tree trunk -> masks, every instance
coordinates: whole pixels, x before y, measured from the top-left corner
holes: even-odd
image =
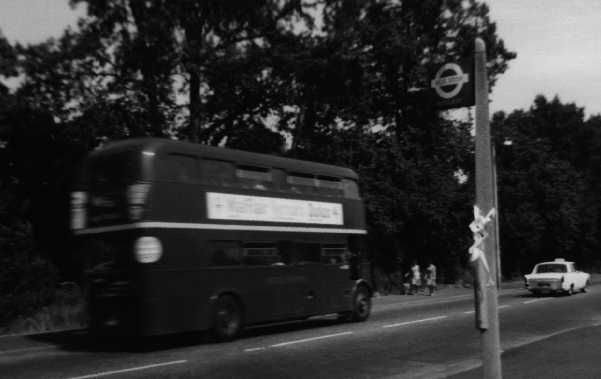
[[[201,110],[200,87],[200,75],[193,67],[189,69],[189,109],[190,115],[188,135],[189,140],[195,142],[201,142]]]

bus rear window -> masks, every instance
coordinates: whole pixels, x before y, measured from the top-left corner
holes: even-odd
[[[176,153],[170,153],[160,158],[159,164],[159,177],[163,180],[179,182],[188,182],[198,180],[200,175],[199,176],[198,160],[196,156]]]
[[[139,179],[140,173],[140,154],[132,152],[123,152],[92,158],[87,166],[87,171],[85,174],[90,182],[95,183],[116,183],[131,182]]]
[[[359,193],[359,191],[357,183],[355,180],[347,179],[343,179],[342,182],[344,193],[344,197],[349,198],[355,199],[359,199],[360,198]]]

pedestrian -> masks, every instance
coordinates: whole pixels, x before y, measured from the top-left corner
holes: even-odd
[[[408,272],[403,275],[402,276],[402,286],[403,294],[406,295],[410,295],[411,293],[411,274],[412,273]]]
[[[421,283],[421,278],[420,269],[418,264],[415,260],[411,268],[411,290],[410,294],[416,294]]]
[[[426,276],[427,280],[426,280],[429,291],[429,296],[433,296],[432,295],[437,288],[436,281],[436,277],[437,275],[436,270],[436,266],[431,262],[430,262],[426,269]]]
[[[394,279],[395,286],[397,286],[401,295],[407,294],[407,291],[405,289],[404,284],[402,259],[400,255],[397,255],[395,260],[395,264],[396,268],[394,276],[395,280]]]

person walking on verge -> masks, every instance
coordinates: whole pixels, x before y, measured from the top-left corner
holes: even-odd
[[[427,284],[429,291],[429,296],[433,296],[432,295],[437,288],[436,281],[436,267],[431,261],[430,263],[426,269],[427,280]]]
[[[405,290],[404,281],[402,260],[401,256],[397,255],[395,261],[395,269],[396,267],[395,276],[395,286],[398,286],[399,292],[402,295],[406,295],[407,291]]]
[[[411,270],[412,275],[411,280],[411,289],[410,294],[414,294],[418,292],[418,288],[421,283],[421,279],[420,270],[419,266],[416,261],[414,261]]]

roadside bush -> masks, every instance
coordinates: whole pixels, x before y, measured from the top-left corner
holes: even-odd
[[[20,221],[8,226],[0,223],[0,326],[5,326],[9,322],[17,317],[30,315],[42,307],[50,303],[54,299],[57,275],[56,270],[52,264],[41,257],[34,247],[32,242],[31,227],[29,223]]]

